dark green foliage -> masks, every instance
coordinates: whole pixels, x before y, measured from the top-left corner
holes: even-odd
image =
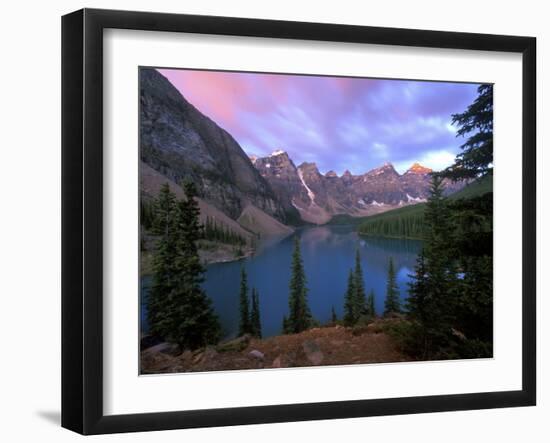
[[[367,298],[366,302],[365,311],[365,315],[372,318],[376,316],[375,303],[375,295],[374,290],[371,290]]]
[[[365,313],[366,303],[366,297],[364,285],[364,280],[363,273],[361,265],[361,259],[359,249],[357,249],[356,252],[355,263],[354,276],[354,286],[355,292],[354,297],[355,309],[359,316]]]
[[[493,169],[493,85],[485,84],[479,86],[477,99],[462,113],[452,115],[452,123],[458,127],[457,136],[468,137],[465,143],[461,146],[462,152],[458,154],[454,164],[443,172],[442,176],[457,180],[468,178],[475,178],[487,175],[492,175]]]
[[[331,323],[336,324],[338,320],[336,312],[334,306],[332,306],[331,309]]]
[[[344,323],[346,326],[350,326],[354,325],[357,321],[359,317],[360,313],[358,313],[356,309],[355,296],[355,280],[353,271],[350,269],[347,288],[344,298]]]
[[[363,222],[359,225],[359,233],[363,235],[374,235],[388,237],[395,237],[417,239],[422,239],[424,235],[424,214],[425,204],[417,204],[397,209],[365,218]]]
[[[151,334],[161,336],[171,335],[172,313],[172,299],[177,277],[176,258],[178,254],[177,246],[178,236],[178,209],[175,197],[170,191],[169,187],[166,183],[161,189],[154,205],[156,215],[154,224],[152,228],[159,238],[153,260],[153,275],[151,289],[147,300],[148,306],[147,313]]]
[[[256,289],[252,287],[250,299],[248,293],[248,284],[246,271],[243,265],[241,268],[241,275],[239,297],[239,336],[249,334],[255,337],[262,338],[259,300],[259,295]]]
[[[476,197],[480,197],[488,193],[493,193],[493,179],[492,175],[487,175],[479,178],[460,190],[448,196],[450,202],[458,200],[467,199],[471,199]]]
[[[454,228],[452,221],[452,215],[447,200],[443,195],[441,184],[442,178],[433,175],[431,189],[431,194],[426,207],[426,226],[427,234],[422,253],[418,256],[414,278],[410,286],[408,304],[409,314],[411,318],[417,321],[419,326],[418,337],[422,344],[421,348],[421,358],[432,358],[436,355],[443,358],[442,350],[446,347],[450,340],[456,311],[457,289],[457,252],[452,241]]]
[[[360,251],[357,249],[355,259],[355,266],[353,270],[350,270],[347,289],[344,298],[344,323],[348,326],[352,326],[357,324],[361,318],[367,316],[372,317],[368,308],[367,303],[364,286],[364,278],[361,263]]]
[[[251,327],[251,334],[255,337],[260,338],[262,337],[261,326],[260,310],[259,303],[259,295],[257,290],[253,287],[251,297],[251,302],[252,306],[250,319]]]
[[[430,198],[426,204],[385,213],[378,218],[370,217],[360,227],[365,232],[373,232],[374,228],[365,226],[375,220],[392,221],[401,216],[405,218],[414,213],[423,213],[424,223],[424,248],[418,257],[407,300],[407,320],[395,324],[391,332],[398,340],[406,351],[421,359],[475,358],[492,356],[493,304],[493,206],[492,183],[493,156],[492,139],[492,85],[482,85],[479,89],[479,97],[464,113],[453,116],[453,122],[459,127],[457,136],[469,136],[453,166],[433,177]],[[475,179],[470,185],[447,198],[443,196],[441,182],[443,177],[454,180]]]
[[[456,244],[456,248],[468,256],[488,256],[492,255],[493,245],[493,220],[493,195],[492,192],[477,197],[449,202],[449,208],[452,214],[452,220],[454,227],[453,240]]]
[[[140,223],[144,229],[149,230],[153,227],[155,215],[155,207],[154,202],[147,199],[142,195],[140,199]]]
[[[239,294],[239,310],[240,314],[239,327],[239,335],[242,336],[242,335],[252,333],[252,327],[250,319],[250,303],[248,293],[248,287],[246,270],[245,270],[244,265],[241,269],[240,291]]]
[[[283,316],[282,327],[282,332],[283,334],[287,334],[291,333],[290,330],[290,325],[287,315]]]
[[[386,292],[386,296],[384,310],[384,315],[386,316],[391,314],[400,313],[401,309],[399,295],[399,290],[397,285],[393,259],[391,256],[389,260],[388,272],[388,276]]]
[[[183,349],[195,349],[218,341],[220,334],[220,328],[217,317],[214,312],[210,300],[201,288],[203,280],[204,268],[200,262],[196,243],[202,237],[202,227],[199,222],[200,211],[196,199],[196,190],[192,184],[185,184],[186,199],[177,202],[167,184],[162,187],[155,205],[156,209],[154,231],[159,237],[157,248],[154,256],[153,283],[149,299],[148,312],[151,332],[176,343]]]
[[[152,209],[154,213],[152,228],[152,232],[157,235],[164,236],[172,235],[174,238],[179,234],[176,226],[177,222],[177,207],[175,194],[171,192],[169,185],[166,182],[161,188],[158,196],[152,204]]]
[[[309,328],[313,323],[313,319],[308,305],[307,296],[306,278],[301,255],[299,238],[297,235],[294,240],[294,250],[292,256],[291,273],[289,301],[289,316],[286,323],[287,323],[286,333],[299,333]]]
[[[199,221],[200,211],[196,198],[197,194],[195,186],[191,183],[186,183],[184,189],[186,198],[178,202],[179,208],[179,228],[178,255],[176,259],[177,273],[177,284],[174,292],[175,312],[173,328],[175,332],[176,342],[183,348],[195,349],[218,341],[221,332],[217,317],[213,310],[211,302],[201,286],[204,279],[205,270],[199,259],[197,241],[203,236],[203,228]]]
[[[246,245],[246,239],[221,223],[219,223],[214,217],[207,216],[205,221],[204,230],[204,239],[234,245],[241,247]]]
[[[424,324],[426,323],[428,314],[429,314],[428,309],[429,298],[428,291],[429,284],[428,279],[428,273],[424,249],[422,249],[416,260],[415,273],[409,277],[413,278],[409,284],[409,296],[406,302],[406,308],[410,316]]]
[[[442,197],[437,176],[432,187],[432,194],[426,208],[426,228],[427,232],[424,250],[419,255],[410,287],[407,305],[412,330],[407,341],[408,351],[422,359],[491,357],[492,353],[492,280],[492,193],[469,199],[457,199],[453,201]]]
[[[357,219],[355,222],[360,224],[358,230],[360,234],[365,235],[418,239],[422,239],[426,236],[424,215],[427,203],[421,203],[404,207],[367,217]],[[465,199],[473,199],[492,192],[492,176],[490,175],[477,179],[473,182],[459,191],[449,196],[447,201],[452,202]]]

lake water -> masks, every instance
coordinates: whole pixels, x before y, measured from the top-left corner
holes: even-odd
[[[307,282],[309,306],[314,317],[322,323],[330,321],[332,305],[340,319],[343,313],[343,305],[349,271],[354,265],[356,248],[360,249],[366,293],[375,290],[375,305],[378,315],[383,312],[389,258],[393,257],[402,300],[407,297],[407,283],[414,268],[416,257],[421,248],[421,241],[372,237],[359,237],[352,226],[321,226],[301,229],[289,237],[264,243],[253,257],[234,262],[208,265],[204,288],[213,302],[215,310],[220,319],[225,338],[235,336],[238,332],[240,269],[244,265],[248,275],[249,287],[256,287],[260,295],[260,308],[263,336],[267,337],[280,334],[283,316],[288,314],[288,300],[291,260],[294,236],[299,235]],[[144,277],[141,284],[142,302],[147,295],[150,278]],[[142,304],[141,326],[144,333],[147,329],[145,308]]]

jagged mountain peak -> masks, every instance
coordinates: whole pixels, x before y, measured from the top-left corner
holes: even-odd
[[[332,170],[328,171],[325,175],[325,177],[330,178],[337,178],[338,176],[336,172]]]
[[[348,170],[346,169],[342,176],[343,177],[351,177],[352,175],[352,173]]]
[[[379,167],[367,172],[365,175],[377,175],[391,173],[389,174],[399,175],[395,169],[392,163],[388,162],[386,162],[381,166]]]
[[[432,172],[432,169],[423,166],[417,162],[415,162],[406,172],[406,173],[423,174],[428,174]]]
[[[287,152],[281,149],[278,149],[274,151],[270,154],[270,157],[274,157],[282,155],[289,157],[288,156]]]
[[[318,173],[318,168],[316,163],[314,162],[302,162],[298,167],[298,169],[303,170],[316,170]]]

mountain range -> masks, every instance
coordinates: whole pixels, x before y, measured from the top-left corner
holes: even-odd
[[[267,157],[248,156],[232,136],[188,102],[170,82],[154,69],[142,68],[140,72],[140,155],[142,167],[140,190],[145,198],[153,198],[163,177],[173,186],[178,187],[185,179],[196,183],[201,201],[201,210],[224,215],[227,219],[239,222],[249,231],[267,233],[275,226],[280,231],[282,224],[296,225],[306,222],[319,224],[326,223],[335,215],[365,216],[412,204],[427,201],[431,170],[415,163],[403,174],[399,174],[390,162],[360,175],[354,175],[347,171],[339,177],[333,170],[322,175],[315,163],[302,163],[298,167],[284,150],[277,150]],[[451,193],[460,189],[466,184],[445,182],[446,192]]]
[[[416,203],[425,202],[429,195],[430,175],[432,170],[415,162],[402,176],[397,172],[390,162],[363,174],[354,175],[347,169],[340,177],[333,171],[322,174],[315,163],[304,162],[297,167],[284,150],[277,150],[267,157],[250,156],[254,165],[271,186],[285,209],[296,208],[299,212],[302,220],[313,223],[325,223],[337,214],[347,214],[353,216],[365,216]],[[446,193],[452,193],[464,186],[457,183],[445,182]]]

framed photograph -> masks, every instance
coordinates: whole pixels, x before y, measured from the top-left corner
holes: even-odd
[[[83,9],[62,17],[62,171],[63,175],[62,426],[83,434],[93,434],[536,405],[536,321],[535,38],[233,18]]]

